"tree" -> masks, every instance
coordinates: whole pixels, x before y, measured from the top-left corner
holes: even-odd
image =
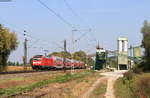
[[[144,68],[146,71],[150,71],[150,22],[149,24],[147,20],[146,22],[145,20],[144,25],[141,30],[141,31],[143,35],[142,45],[145,49],[145,58],[144,56],[145,61]]]
[[[63,51],[59,53],[62,55],[60,56],[68,58],[69,60],[71,58],[71,54],[69,52],[65,52]]]
[[[108,57],[107,60],[107,64],[114,68],[115,68],[119,67],[117,65],[117,61],[116,56],[110,56],[112,57]]]
[[[16,62],[16,66],[19,66],[20,65],[18,61]]]
[[[63,59],[64,56],[69,59],[71,58],[71,54],[68,52],[60,51],[62,52],[54,52],[48,55],[51,56],[55,56],[62,57]]]
[[[93,59],[89,57],[88,59],[87,57],[87,65],[90,66],[94,66],[95,63]]]
[[[6,68],[4,67],[7,65],[7,61],[9,56],[11,52],[17,48],[18,44],[17,38],[15,33],[14,32],[10,32],[7,28],[3,27],[0,23],[0,69]]]
[[[56,56],[61,57],[61,56],[60,52],[54,52],[48,55],[51,56]]]
[[[73,54],[73,59],[85,62],[86,64],[86,53],[83,51],[78,51],[74,53]]]

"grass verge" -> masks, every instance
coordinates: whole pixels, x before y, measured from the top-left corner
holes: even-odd
[[[1,80],[0,83],[2,83],[10,81],[20,81],[27,80],[23,77],[16,77],[18,78],[14,78],[5,80]]]
[[[69,81],[80,78],[82,78],[93,73],[94,72],[89,71],[86,71],[82,72],[76,73],[72,75],[68,73],[64,75],[60,76],[55,77],[57,78],[51,79],[43,80],[33,84],[26,86],[21,87],[17,87],[5,89],[0,89],[0,97],[10,96],[16,94],[23,92],[30,91],[36,88],[44,87],[45,86],[51,83],[53,83],[57,82],[61,83]]]
[[[144,73],[140,74],[132,74],[132,77],[129,76],[131,75],[128,75],[122,78],[120,78],[116,81],[115,86],[115,92],[116,98],[150,98],[150,73]]]
[[[118,81],[117,79],[114,86],[115,90],[115,94],[116,98],[133,98],[133,95],[129,87],[125,84],[124,84],[123,80],[124,82],[123,78],[119,78]]]

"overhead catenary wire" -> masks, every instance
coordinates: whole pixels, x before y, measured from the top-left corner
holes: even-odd
[[[76,12],[70,5],[67,1],[68,0],[63,0],[65,4],[67,7],[76,18],[78,18],[81,23],[84,23],[84,21]],[[82,37],[86,35],[86,32],[83,34],[78,38],[77,39],[76,41],[81,39]],[[80,32],[81,34],[81,30],[77,30]]]
[[[33,41],[33,43],[31,43],[31,45],[30,46],[28,46],[28,48],[32,48],[35,44],[39,44],[40,43],[41,46],[46,46],[50,48],[49,46],[50,46],[49,44],[52,43],[53,45],[57,46],[57,48],[59,48],[59,49],[63,49],[63,47],[58,44],[56,42],[51,42],[46,40],[42,40],[42,39],[36,38],[32,36],[28,33],[25,34],[28,40],[29,41],[32,42]],[[26,31],[27,30],[19,29],[19,30],[14,29],[10,31],[16,32],[18,34],[21,35],[23,37],[24,36],[24,32],[23,31]],[[3,18],[1,16],[0,18],[4,22],[4,25],[9,25],[11,26],[14,27],[14,25],[9,23]],[[51,49],[52,49],[52,46],[51,46]],[[34,42],[33,40],[35,40]],[[18,28],[17,28],[18,29]],[[21,32],[22,31],[22,32]],[[53,48],[54,48],[54,47]],[[54,50],[55,50],[55,49]]]
[[[65,4],[67,7],[75,17],[79,19],[80,22],[84,23],[84,21],[76,12],[70,5],[67,1],[68,0],[63,0]]]
[[[48,11],[52,13],[56,16],[66,24],[71,27],[74,28],[75,28],[75,25],[74,25],[70,23],[62,17],[52,9],[45,4],[45,3],[40,0],[37,0],[38,2],[46,8],[48,9]],[[78,15],[70,6],[66,0],[64,0],[64,1],[66,5],[76,17],[77,17],[81,20],[82,20]],[[83,38],[81,37],[79,38],[77,39],[79,39]],[[82,32],[79,30],[78,30],[78,31]],[[85,35],[85,34],[84,33],[84,35]],[[83,35],[82,34],[82,36],[83,36]]]
[[[75,25],[74,25],[70,23],[57,13],[52,9],[46,5],[43,1],[39,0],[37,0],[38,2],[46,8],[47,8],[51,15],[52,12],[55,16],[56,16],[62,21],[69,26],[73,28],[75,28]],[[78,17],[81,22],[81,19],[75,11],[74,11],[66,0],[64,0],[65,3],[68,8],[69,10],[70,8],[70,10],[74,16]],[[86,35],[86,33],[82,34],[79,38],[78,37],[76,41],[81,39],[82,37]],[[82,32],[79,30],[78,30],[78,31]]]
[[[74,26],[49,7],[43,2],[41,0],[37,0],[40,4],[43,5],[44,7],[47,8],[49,12],[53,13],[56,16],[62,21],[66,24],[71,27],[74,28]],[[35,39],[38,40],[38,42],[42,42],[46,44],[47,43],[47,45],[50,43],[49,41],[46,41],[46,40],[42,40],[38,38],[38,39],[28,34],[26,34],[26,36],[36,40]],[[63,47],[56,43],[56,42],[50,42],[57,46],[58,48],[63,49]],[[15,30],[19,34],[24,36],[24,33],[23,32],[20,32],[21,30],[19,31],[18,30]],[[4,19],[2,19],[4,21]],[[24,31],[23,29],[22,31]],[[35,43],[37,43],[36,41]],[[32,45],[30,46],[31,47]],[[5,21],[5,22],[7,22]],[[39,40],[41,40],[39,41]],[[28,40],[29,41],[29,40]]]
[[[36,0],[42,5],[43,5],[44,8],[45,6],[46,10],[47,8],[51,15],[52,12],[55,16],[56,16],[63,22],[69,26],[73,28],[75,26],[69,22],[60,15],[57,13],[52,9],[46,5],[43,1],[39,0]]]
[[[79,41],[80,40],[88,34],[88,32],[91,32],[91,29],[88,30],[84,32],[86,33],[82,33],[81,30],[77,30],[81,33],[83,34],[74,41]]]
[[[53,51],[54,50],[57,50],[55,49],[54,48],[53,46],[50,46],[50,43],[49,41],[37,39],[38,40],[35,40],[32,44],[31,46],[30,44],[30,48],[32,48],[35,44],[39,44],[45,47],[45,46],[49,48],[50,48],[51,51],[53,47]],[[55,42],[50,42],[53,43],[53,45],[57,46],[58,49],[62,49],[64,48]]]
[[[66,20],[57,13],[52,9],[46,5],[43,1],[39,0],[37,0],[38,2],[46,8],[47,8],[51,15],[53,12],[53,14],[59,18],[59,19],[72,28],[75,28],[75,25],[73,25]],[[67,2],[66,1],[66,3],[67,3]],[[69,5],[68,6],[69,8]],[[72,11],[73,13],[73,10]],[[78,31],[79,31],[79,30],[78,29]],[[81,37],[80,36],[80,38],[81,38]]]
[[[63,0],[65,4],[67,7],[75,17],[79,19],[79,21],[83,24],[85,24],[85,21],[78,15],[80,14],[77,14],[75,10],[71,7],[67,0]],[[78,39],[74,41],[76,41],[80,40],[88,33],[87,32],[83,33],[79,38],[76,38]],[[91,27],[89,27],[89,32],[91,32]],[[77,30],[80,32],[81,34],[81,30]],[[95,40],[97,38],[92,38]]]
[[[52,9],[49,7],[43,2],[41,1],[43,0],[36,0],[40,2],[40,4],[41,4],[46,8],[47,8],[50,13],[51,11],[51,15],[52,13],[56,16],[62,21],[66,24],[73,28],[74,26],[62,17]],[[78,16],[74,10],[68,5],[68,7],[70,7],[72,11],[73,14],[74,12],[74,16],[75,14],[78,18]],[[45,44],[45,42],[49,44],[49,41],[44,41],[39,39],[40,41],[38,42],[44,42]],[[62,46],[61,46],[56,43],[53,45],[57,45],[59,48],[63,49]],[[31,37],[29,38],[34,38],[34,39],[36,38],[28,34],[25,36]],[[81,37],[80,37],[76,40],[79,40],[85,35],[87,34],[82,34]],[[24,33],[19,31],[19,33],[24,34]],[[68,2],[66,2],[66,3],[67,3]],[[32,46],[32,45],[31,44],[31,46]],[[66,1],[66,0],[65,0],[65,1]]]

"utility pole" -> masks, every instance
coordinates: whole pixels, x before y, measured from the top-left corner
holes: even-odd
[[[26,30],[24,30],[24,55],[23,59],[24,63],[24,70],[26,70],[27,60],[27,41],[26,34]]]
[[[63,62],[64,64],[63,69],[64,67],[64,72],[66,72],[66,55],[67,51],[66,46],[66,40],[64,40],[64,58]]]
[[[74,29],[72,31],[72,47],[71,60],[72,58],[71,63],[71,73],[73,73],[74,69],[74,65],[73,61],[74,57],[73,59],[74,48],[75,50],[74,45],[75,44],[74,37],[74,32],[78,30]]]

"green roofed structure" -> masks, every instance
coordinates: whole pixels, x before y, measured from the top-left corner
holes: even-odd
[[[94,70],[99,70],[103,69],[104,66],[106,62],[106,50],[103,50],[105,49],[98,47],[100,46],[97,46],[96,51],[96,60]]]

